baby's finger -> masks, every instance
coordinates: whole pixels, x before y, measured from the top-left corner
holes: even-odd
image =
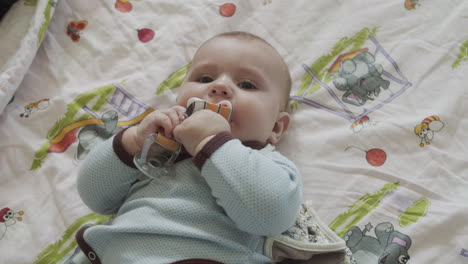
[[[178,125],[179,125],[181,121],[179,117],[177,112],[175,111],[168,111],[166,114],[169,118],[171,122],[172,128],[171,130],[165,130],[165,135],[168,137],[172,137],[172,129],[173,129]]]
[[[164,130],[164,134],[165,136],[170,138],[172,135],[172,131],[174,127],[172,123],[171,117],[167,114],[162,114],[159,116],[157,121]],[[157,131],[155,132],[159,132],[161,131]]]
[[[186,118],[185,117],[186,108],[185,108],[181,106],[175,106],[171,108],[171,109],[175,110],[178,116],[180,121],[182,121]]]
[[[157,123],[158,117],[158,116],[162,114],[158,111],[154,111],[144,118],[140,124],[138,126],[140,136],[147,136],[148,134],[153,133],[158,130],[160,125]]]

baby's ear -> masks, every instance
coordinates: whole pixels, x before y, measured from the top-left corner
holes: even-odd
[[[290,116],[288,112],[280,112],[273,128],[270,136],[267,141],[267,142],[271,144],[275,144],[280,141],[280,140],[288,129],[289,128],[290,120]]]

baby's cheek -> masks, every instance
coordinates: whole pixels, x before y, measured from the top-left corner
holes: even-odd
[[[246,112],[245,114],[244,112],[244,117],[242,120],[243,122],[239,124],[246,130],[251,131],[255,131],[260,134],[263,129],[264,131],[265,126],[268,122],[267,120],[268,116],[265,115],[260,112]]]
[[[186,107],[186,105],[188,98],[185,97],[187,96],[179,95],[176,99],[176,104],[183,107]]]

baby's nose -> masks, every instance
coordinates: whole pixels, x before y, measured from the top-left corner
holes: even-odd
[[[228,86],[227,84],[219,83],[214,83],[210,88],[209,94],[211,95],[209,96],[217,96],[229,98],[232,96],[232,91]]]

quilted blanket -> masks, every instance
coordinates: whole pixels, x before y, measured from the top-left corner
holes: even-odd
[[[84,225],[105,223],[113,216],[94,214],[81,201],[76,188],[78,166],[93,147],[124,127],[138,124],[149,112],[174,104],[178,87],[183,80],[193,54],[201,43],[215,34],[236,30],[251,32],[265,39],[277,49],[289,66],[293,81],[291,97],[292,128],[276,148],[298,165],[304,184],[304,198],[326,224],[344,241],[358,264],[468,263],[468,63],[468,2],[463,0],[395,0],[391,1],[221,0],[182,1],[156,0],[19,0],[0,22],[0,112],[0,234],[0,263],[67,263],[76,250],[75,232]]]

